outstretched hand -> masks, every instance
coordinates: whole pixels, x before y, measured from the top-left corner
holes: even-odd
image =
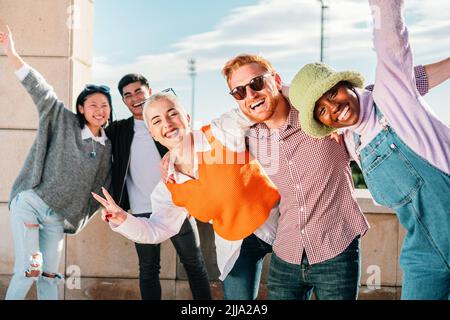
[[[105,198],[103,198],[94,192],[90,192],[96,200],[106,208],[102,212],[102,219],[106,222],[110,222],[118,226],[122,224],[127,218],[127,213],[121,208],[116,204],[112,197],[106,189],[102,187],[102,191]]]
[[[4,51],[7,56],[16,55],[16,52],[12,35],[12,33],[8,25],[6,25],[6,32],[0,32],[0,43],[3,47]]]

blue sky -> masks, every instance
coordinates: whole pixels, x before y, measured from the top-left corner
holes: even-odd
[[[240,53],[261,53],[271,61],[287,84],[304,64],[319,60],[320,28],[320,3],[316,0],[244,0],[208,1],[204,0],[188,1],[174,0],[170,1],[154,0],[95,0],[95,5],[93,78],[95,82],[107,84],[112,87],[116,118],[130,117],[128,111],[121,101],[116,89],[117,83],[124,74],[134,72],[145,74],[155,92],[173,86],[189,113],[191,110],[191,80],[187,72],[189,58],[195,58],[197,62],[195,113],[195,126],[198,127],[237,105],[228,93],[227,85],[220,73],[221,68],[228,59]],[[372,46],[372,35],[370,27],[370,11],[367,1],[355,0],[330,0],[326,27],[327,41],[325,62],[339,70],[352,69],[362,72],[369,83],[373,81],[376,61]],[[426,64],[447,57],[450,51],[450,0],[428,0],[425,7],[422,0],[406,0],[405,16],[410,32],[410,38],[416,63]],[[450,93],[450,81],[433,90],[426,98],[434,112],[446,123],[450,125],[450,108],[441,102],[448,100]]]

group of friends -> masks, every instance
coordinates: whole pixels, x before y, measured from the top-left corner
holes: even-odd
[[[201,251],[196,220],[212,223],[218,265],[225,299],[257,299],[264,257],[272,252],[268,280],[268,299],[310,299],[313,292],[316,299],[357,299],[361,268],[361,239],[370,227],[356,200],[349,162],[354,159],[360,167],[375,202],[394,210],[406,230],[400,260],[403,272],[402,299],[450,299],[450,128],[434,115],[422,97],[431,88],[450,78],[450,59],[424,66],[414,66],[407,28],[402,15],[403,0],[368,0],[377,10],[374,26],[374,43],[377,59],[375,84],[364,88],[363,76],[353,71],[339,72],[322,63],[307,64],[296,74],[289,87],[284,85],[280,75],[269,61],[260,55],[242,54],[228,61],[221,71],[238,106],[197,131],[190,128],[190,118],[172,88],[154,94],[146,78],[138,74],[128,74],[119,81],[118,90],[132,117],[113,122],[110,88],[100,85],[86,85],[76,100],[76,114],[64,106],[41,75],[17,54],[10,28],[0,34],[0,43],[16,71],[17,76],[37,107],[39,120],[37,136],[11,191],[9,204],[15,249],[14,272],[5,299],[23,299],[36,281],[39,299],[58,299],[58,282],[64,279],[58,272],[65,234],[78,234],[102,204],[102,218],[112,229],[135,242],[139,263],[139,284],[142,299],[161,299],[160,270],[160,242],[171,240],[187,273],[193,299],[212,299],[208,274]]]

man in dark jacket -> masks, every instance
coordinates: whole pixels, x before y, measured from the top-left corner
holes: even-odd
[[[152,208],[150,196],[156,184],[160,181],[159,164],[162,156],[167,152],[166,148],[153,139],[147,129],[143,119],[142,110],[144,102],[151,94],[151,89],[146,78],[138,74],[128,74],[119,81],[118,88],[124,102],[133,116],[127,119],[114,122],[105,130],[112,144],[113,163],[112,170],[112,188],[114,200],[125,210],[130,210],[135,217],[150,217]],[[199,245],[199,239],[197,227],[194,220],[186,219],[179,234],[170,238],[187,272],[192,293],[194,299],[211,299],[209,280],[205,263]],[[156,300],[161,299],[161,287],[159,279],[160,263],[160,244],[143,244],[135,243],[139,261],[140,278],[140,288],[142,299],[147,300]]]

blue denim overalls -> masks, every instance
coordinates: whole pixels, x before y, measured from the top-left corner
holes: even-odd
[[[376,116],[384,129],[366,146],[360,151],[360,136],[354,132],[356,152],[360,158],[362,171],[367,185],[375,201],[384,206],[392,208],[407,231],[403,244],[400,261],[403,272],[402,299],[450,299],[450,175],[440,170],[418,155],[407,146],[387,123],[380,110],[374,105]]]

